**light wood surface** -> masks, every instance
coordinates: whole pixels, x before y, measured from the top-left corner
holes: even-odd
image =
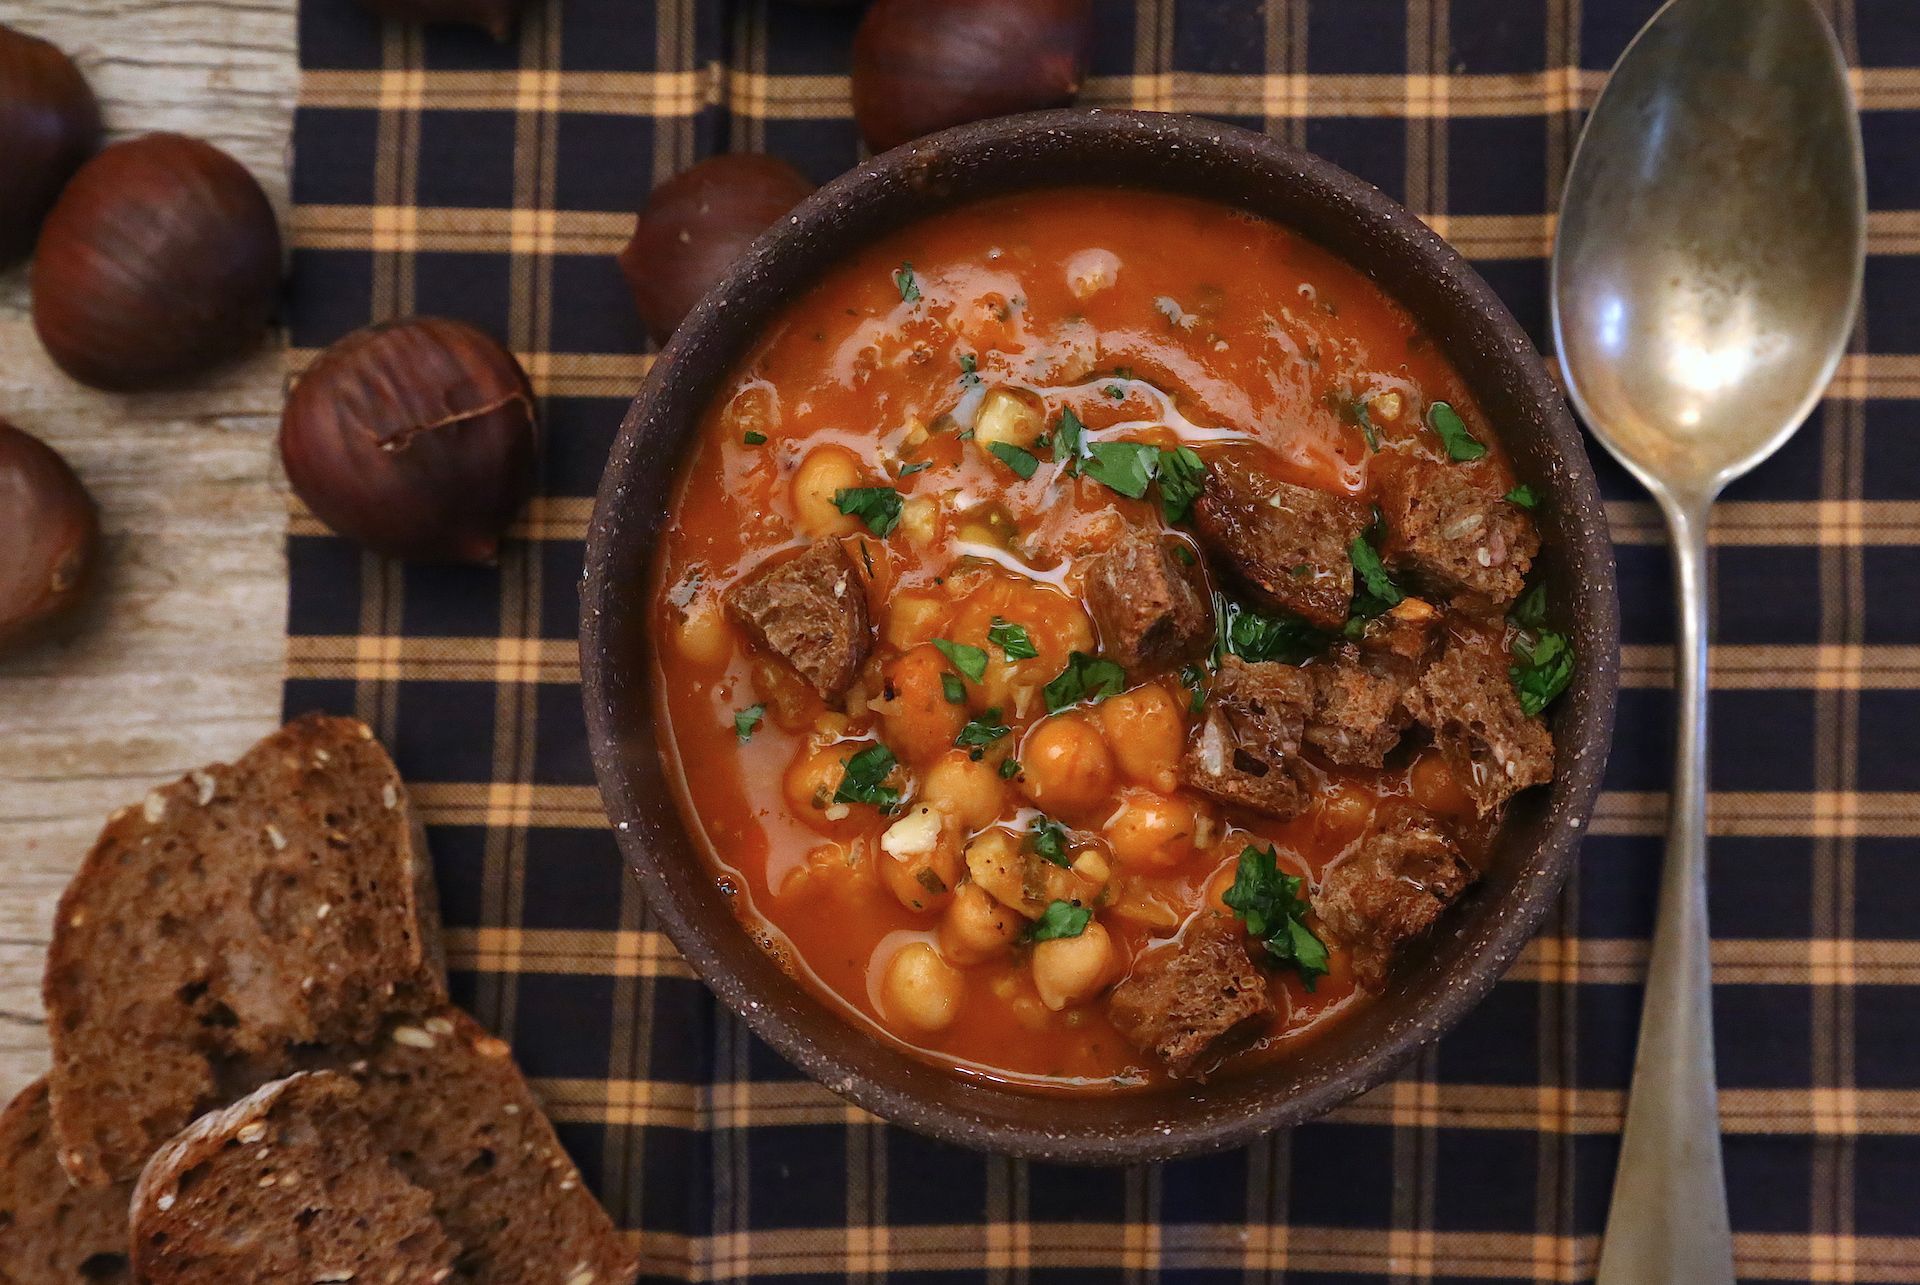
[[[104,582],[74,640],[0,661],[0,1101],[44,1071],[47,1058],[38,985],[54,902],[110,809],[205,761],[234,756],[276,723],[285,637],[284,486],[272,448],[284,379],[279,338],[248,360],[186,390],[161,395],[113,396],[81,388],[55,369],[40,350],[27,315],[25,268],[0,273],[0,416],[56,445],[75,467],[101,506],[107,540]],[[0,0],[0,22],[54,41],[76,58],[99,96],[112,138],[166,128],[204,137],[234,154],[259,178],[284,214],[290,126],[297,77],[294,0]]]

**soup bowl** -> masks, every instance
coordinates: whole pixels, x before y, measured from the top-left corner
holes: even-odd
[[[1030,1157],[1080,1162],[1135,1162],[1224,1148],[1312,1117],[1379,1083],[1484,997],[1548,912],[1569,870],[1600,785],[1613,725],[1618,637],[1614,565],[1601,502],[1577,427],[1532,345],[1482,279],[1436,234],[1373,187],[1324,161],[1264,136],[1192,117],[1068,109],[963,126],[886,153],[822,188],[761,239],[691,313],[654,365],[612,448],[589,531],[581,610],[584,699],[593,762],[619,847],[665,931],[698,974],[766,1042],[831,1090],[894,1122],[955,1143]],[[1556,778],[1514,800],[1482,880],[1401,963],[1390,989],[1290,1055],[1199,1082],[1139,1091],[1048,1093],[972,1078],[927,1062],[855,1026],[789,975],[740,919],[717,871],[690,833],[657,744],[651,689],[657,663],[648,638],[648,579],[683,459],[711,397],[770,321],[844,255],[904,225],[972,200],[1013,191],[1086,184],[1166,190],[1215,200],[1286,225],[1346,259],[1402,304],[1444,351],[1500,434],[1519,476],[1540,494],[1541,570],[1555,588],[1556,628],[1569,635],[1581,663],[1554,711]]]

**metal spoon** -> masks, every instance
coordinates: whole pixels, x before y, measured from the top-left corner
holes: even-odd
[[[1811,410],[1836,369],[1852,329],[1864,267],[1865,200],[1862,146],[1844,58],[1810,0],[1672,0],[1643,29],[1616,66],[1584,130],[1566,184],[1552,266],[1552,326],[1572,402],[1596,437],[1654,494],[1670,527],[1679,606],[1676,672],[1678,737],[1668,845],[1625,1135],[1597,1274],[1600,1285],[1729,1285],[1735,1279],[1716,1108],[1706,893],[1708,510],[1719,490],[1779,448]]]

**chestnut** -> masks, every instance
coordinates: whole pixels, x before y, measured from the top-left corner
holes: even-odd
[[[160,387],[201,373],[257,344],[272,313],[281,274],[281,239],[272,207],[257,181],[238,161],[204,141],[160,132],[109,146],[81,167],[60,196],[41,231],[32,271],[32,316],[38,335],[55,363],[78,381],[102,389],[124,391]]]
[[[500,42],[505,42],[511,35],[520,10],[524,7],[526,0],[360,0],[363,7],[381,17],[398,22],[416,24],[452,24],[478,27]]]
[[[0,183],[0,267],[30,254],[41,223],[69,178],[100,144],[101,122],[97,100],[76,65],[55,45],[0,24],[0,157],[6,157],[6,179]]]
[[[1093,30],[1091,0],[877,0],[864,16],[855,35],[851,84],[854,112],[861,136],[878,153],[942,128],[991,117],[1068,104],[1078,92],[1084,79]]]
[[[0,420],[0,545],[6,552],[0,559],[0,652],[36,640],[54,631],[82,600],[92,576],[99,544],[98,512],[89,494],[60,454],[35,437]]]
[[[814,191],[814,185],[787,162],[760,153],[733,153],[711,157],[674,176],[654,190],[638,214],[632,239],[618,257],[642,318],[655,341],[664,344],[688,312],[754,239]]]
[[[414,316],[367,327],[347,335],[325,350],[298,380],[285,404],[279,438],[282,461],[294,491],[328,527],[380,554],[417,561],[491,564],[496,558],[501,535],[534,488],[540,439],[531,383],[511,353],[488,335],[462,321]]]

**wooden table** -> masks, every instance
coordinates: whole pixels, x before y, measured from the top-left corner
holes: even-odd
[[[26,270],[0,273],[0,416],[52,443],[66,455],[100,503],[107,540],[103,589],[74,641],[0,661],[0,1101],[43,1072],[47,1059],[39,985],[54,903],[109,810],[200,763],[235,755],[277,722],[285,628],[284,486],[272,445],[284,382],[279,338],[245,362],[177,394],[125,397],[87,391],[56,371],[38,346],[27,313]],[[0,22],[55,41],[77,59],[99,96],[112,137],[168,128],[204,137],[246,163],[285,212],[290,123],[297,80],[294,0],[0,0]]]

